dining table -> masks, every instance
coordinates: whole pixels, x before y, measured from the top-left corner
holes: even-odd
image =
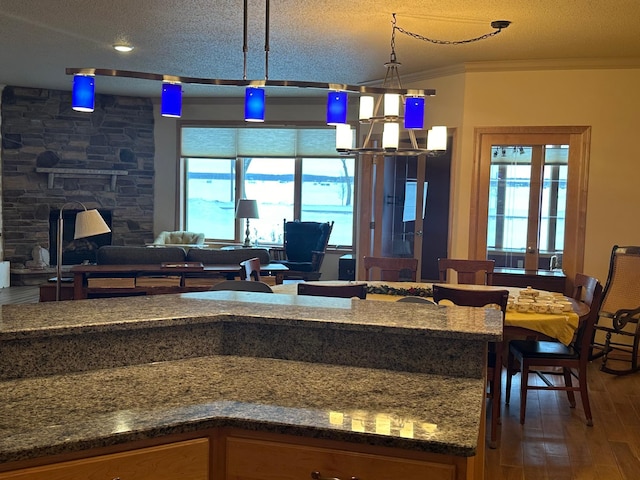
[[[543,313],[532,311],[520,312],[513,308],[508,308],[505,315],[503,335],[506,340],[517,338],[533,338],[545,340],[557,340],[566,345],[570,344],[581,320],[585,318],[589,312],[589,308],[586,304],[570,297],[561,296],[556,293],[535,290],[540,295],[553,295],[560,300],[571,303],[571,310],[558,313]],[[405,296],[420,296],[433,300],[430,293],[433,283],[419,282],[352,281],[328,280],[308,282],[317,284],[332,285],[344,285],[352,283],[366,283],[369,289],[365,301],[377,301],[394,302]],[[480,289],[507,290],[511,296],[517,298],[524,289],[519,287],[492,285],[446,284],[447,287],[453,287],[463,289]],[[275,294],[297,294],[297,283],[287,283],[279,285],[271,286]]]

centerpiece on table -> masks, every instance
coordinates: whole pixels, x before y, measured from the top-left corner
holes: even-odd
[[[425,288],[419,287],[413,287],[403,288],[393,287],[386,285],[367,285],[367,294],[381,294],[401,296],[407,296],[430,297],[432,296],[432,289],[429,287]]]

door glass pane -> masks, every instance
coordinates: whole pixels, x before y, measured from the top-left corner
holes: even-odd
[[[496,260],[496,267],[523,268],[526,249],[527,231],[530,192],[531,184],[531,147],[497,146],[493,145],[492,150],[492,160],[490,174],[489,209],[487,239],[488,258]]]
[[[330,239],[330,244],[347,246],[352,244],[353,221],[354,183],[354,170],[355,160],[351,158],[303,158],[302,163],[301,214],[301,221],[335,222]]]
[[[528,228],[536,228],[537,245],[529,255],[535,255],[534,262],[538,269],[560,268],[563,250],[568,164],[568,145],[545,145],[542,170],[532,171],[532,156],[533,148],[529,146],[507,146],[493,145],[490,175],[489,208],[487,239],[487,258],[496,260],[496,267],[524,268],[528,234]],[[540,199],[539,219],[534,216],[538,214],[537,203],[530,206],[530,198]],[[533,186],[539,184],[531,179],[542,178],[541,186],[531,193]]]
[[[539,247],[540,257],[539,261],[540,267],[546,269],[562,267],[562,255],[564,247],[564,230],[566,210],[566,200],[568,165],[568,145],[546,145],[545,150],[544,176],[542,196]]]
[[[186,185],[186,230],[204,233],[207,238],[233,241],[234,237],[235,213],[235,161],[226,159],[200,159],[186,158],[185,163]]]
[[[283,219],[292,220],[294,215],[294,178],[295,158],[243,158],[245,172],[244,179],[244,186],[245,198],[257,200],[258,206],[259,219],[250,219],[250,237],[253,242],[283,244]],[[244,221],[240,230],[244,231],[245,227]]]

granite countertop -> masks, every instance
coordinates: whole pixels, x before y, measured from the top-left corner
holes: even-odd
[[[379,331],[387,328],[391,332],[427,332],[432,337],[455,338],[489,341],[500,340],[502,333],[502,320],[499,312],[462,307],[454,308],[409,304],[385,305],[375,302],[348,299],[259,293],[222,291],[180,294],[98,299],[18,305],[0,305],[0,340],[38,336],[64,335],[72,331],[107,331],[145,328],[152,324],[156,327],[181,323],[210,322],[218,318],[228,322],[238,318],[244,322],[288,324],[292,325],[313,322],[314,327],[366,331]],[[426,316],[424,308],[429,308]]]
[[[424,374],[270,359],[229,356],[213,356],[45,377],[10,380],[0,383],[0,463],[121,443],[148,437],[226,426],[411,449],[465,456],[475,455],[485,385],[482,379],[456,378]]]
[[[0,464],[177,433],[226,426],[464,456],[474,456],[477,446],[485,387],[483,378],[486,343],[502,338],[501,313],[495,310],[241,292],[207,292],[0,306],[0,406]]]

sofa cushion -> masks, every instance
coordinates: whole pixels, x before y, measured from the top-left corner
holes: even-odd
[[[186,253],[184,249],[180,247],[167,247],[155,248],[139,246],[119,246],[110,245],[100,247],[97,252],[97,265],[137,265],[141,264],[148,265],[152,264],[159,265],[164,262],[184,262],[186,259]]]
[[[201,262],[206,265],[209,264],[235,264],[239,265],[241,261],[256,257],[260,259],[260,264],[265,265],[270,263],[269,251],[264,248],[245,248],[230,250],[226,250],[202,248],[193,248],[188,251],[186,261]]]

